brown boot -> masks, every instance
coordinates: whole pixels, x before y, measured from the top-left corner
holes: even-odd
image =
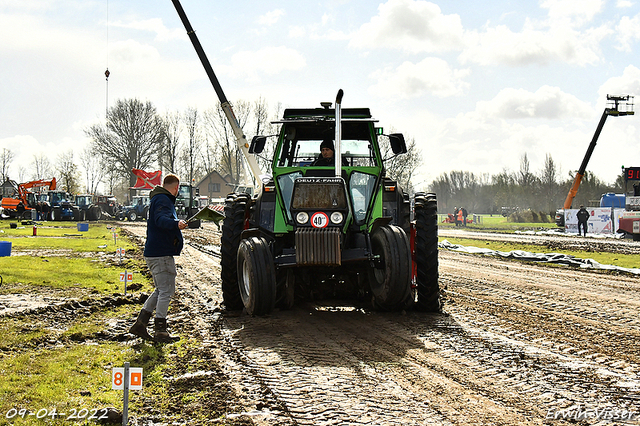
[[[133,326],[129,329],[129,333],[130,333],[149,341],[153,340],[152,336],[148,333],[147,328],[152,314],[153,313],[142,308],[137,319]]]
[[[153,341],[159,343],[172,343],[181,339],[177,336],[172,336],[168,333],[167,328],[167,322],[166,318],[160,318],[156,317],[154,321],[154,332],[155,330]]]

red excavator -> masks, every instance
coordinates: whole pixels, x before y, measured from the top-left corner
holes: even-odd
[[[4,197],[1,201],[1,206],[4,212],[4,214],[10,217],[15,217],[27,219],[31,218],[31,211],[33,210],[40,211],[41,210],[34,193],[28,190],[35,188],[47,187],[51,190],[56,189],[56,179],[52,178],[51,180],[36,180],[24,183],[18,184],[16,188],[16,194],[12,197]]]

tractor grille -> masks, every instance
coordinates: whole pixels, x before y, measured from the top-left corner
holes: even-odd
[[[335,266],[341,265],[341,260],[340,239],[341,233],[339,228],[326,228],[322,229],[304,228],[298,228],[295,233],[296,255],[296,263],[299,265],[312,265]]]

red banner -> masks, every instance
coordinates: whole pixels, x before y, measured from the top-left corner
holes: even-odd
[[[161,185],[161,172],[160,170],[152,172],[146,172],[142,170],[138,169],[132,169],[132,173],[136,176],[137,179],[135,185],[130,189],[152,189],[156,186]]]

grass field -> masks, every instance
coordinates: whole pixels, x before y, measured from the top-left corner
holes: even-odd
[[[131,322],[140,308],[136,303],[115,307],[101,307],[81,314],[60,312],[51,315],[19,314],[0,317],[0,424],[61,425],[82,423],[99,409],[109,407],[122,408],[122,392],[111,390],[112,367],[122,366],[125,361],[145,369],[145,391],[131,394],[131,413],[140,408],[141,401],[137,396],[163,388],[162,372],[169,364],[169,354],[190,343],[187,339],[174,345],[160,346],[142,344],[132,345],[95,337],[119,322]],[[91,223],[87,232],[78,232],[75,222],[45,222],[37,228],[37,236],[33,236],[33,226],[10,228],[10,221],[0,221],[0,241],[12,242],[12,256],[0,257],[0,273],[3,282],[0,288],[0,298],[16,295],[46,296],[58,299],[94,300],[123,293],[123,284],[119,280],[119,273],[125,269],[140,272],[146,269],[137,247],[120,235],[120,229],[101,223]],[[150,294],[152,286],[146,274],[135,272],[133,284],[141,284],[140,290]],[[117,248],[124,248],[126,252],[123,264],[114,255]]]
[[[476,223],[469,223],[466,228],[471,231],[476,230],[486,232],[509,232],[534,230],[553,229],[557,229],[558,228],[555,222],[545,223],[523,223],[509,222],[507,217],[495,215],[482,214],[484,215],[475,215],[475,217],[481,219]],[[456,227],[454,223],[447,223],[443,222],[448,215],[443,214],[438,214],[438,220],[439,226],[445,228],[454,228]],[[468,219],[473,219],[474,216],[469,215]]]
[[[640,260],[637,255],[613,253],[577,251],[557,249],[548,249],[544,246],[529,244],[514,243],[493,241],[486,241],[481,239],[467,238],[448,238],[440,237],[438,241],[446,240],[453,244],[471,247],[478,247],[505,252],[510,252],[516,250],[520,250],[535,253],[557,253],[570,255],[582,259],[592,259],[602,264],[609,265],[613,265],[626,268],[640,268]]]

